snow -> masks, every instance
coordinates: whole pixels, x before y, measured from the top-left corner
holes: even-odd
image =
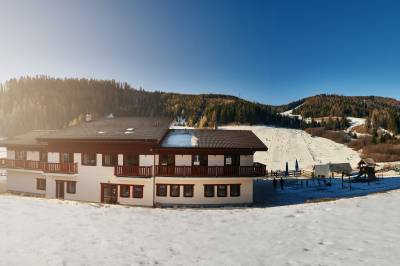
[[[164,147],[194,147],[198,146],[198,138],[192,134],[190,130],[180,129],[179,130],[171,131],[167,136],[163,142],[162,145]]]
[[[342,144],[337,143],[325,138],[314,137],[302,130],[261,126],[227,126],[219,128],[223,129],[240,130],[251,130],[266,144],[269,149],[267,152],[256,152],[254,157],[255,161],[266,164],[268,169],[277,170],[285,170],[286,161],[288,161],[290,169],[294,169],[296,159],[298,160],[301,169],[307,169],[311,170],[313,165],[317,164],[332,163],[350,163],[354,169],[360,160],[359,153]]]
[[[348,127],[346,131],[349,132],[355,127],[362,125],[364,125],[366,120],[365,118],[348,117],[347,118],[350,122],[350,126]]]
[[[290,110],[288,110],[284,112],[280,113],[283,116],[296,117],[301,120],[302,118],[302,116],[300,115],[295,115],[293,114],[293,110],[294,110],[301,107],[304,104],[300,104],[300,105]]]
[[[0,195],[0,256],[2,265],[214,265],[396,265],[400,259],[400,250],[398,228],[400,221],[400,192],[396,190],[390,192],[327,202],[273,207],[201,209],[159,209],[102,205],[4,195]],[[292,189],[274,192],[283,196],[304,194]]]

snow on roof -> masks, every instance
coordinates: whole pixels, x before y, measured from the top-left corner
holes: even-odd
[[[198,145],[198,138],[191,133],[194,131],[182,130],[173,130],[175,131],[170,131],[170,132],[163,142],[162,145],[164,147],[197,147]]]

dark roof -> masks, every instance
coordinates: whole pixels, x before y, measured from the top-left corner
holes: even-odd
[[[10,146],[14,145],[31,146],[45,146],[47,143],[39,141],[38,140],[39,137],[44,137],[56,131],[52,130],[34,130],[27,133],[13,137],[0,141],[0,146]]]
[[[252,131],[244,130],[220,130],[198,129],[171,129],[161,143],[161,148],[193,148],[238,149],[247,149],[265,151],[269,149],[266,146]]]
[[[340,173],[342,172],[347,174],[351,174],[352,172],[353,171],[351,166],[350,163],[330,163],[329,166],[331,172],[335,172]]]
[[[122,117],[120,118],[103,119],[97,121],[85,122],[76,126],[70,127],[64,129],[58,130],[53,133],[46,136],[40,139],[47,141],[62,140],[153,140],[160,141],[167,132],[172,121],[172,118],[146,117]]]

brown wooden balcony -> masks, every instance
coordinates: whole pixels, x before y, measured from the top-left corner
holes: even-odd
[[[75,174],[79,171],[76,163],[50,163],[37,161],[23,160],[0,159],[0,167],[4,168],[13,169],[20,169],[29,170],[42,171],[48,173],[71,174]]]
[[[77,174],[78,172],[78,168],[77,163],[43,163],[43,171],[47,173],[67,174]]]
[[[265,166],[164,166],[160,165],[155,167],[156,171],[155,176],[165,176],[188,177],[257,177],[266,175],[266,170]]]
[[[114,170],[115,174],[115,176],[120,177],[151,177],[152,175],[152,171],[153,167],[151,166],[147,167],[143,166],[115,166]]]

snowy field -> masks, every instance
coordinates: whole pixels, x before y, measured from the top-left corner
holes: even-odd
[[[0,265],[7,265],[261,265],[397,265],[400,258],[400,237],[398,233],[400,221],[400,192],[396,190],[391,192],[329,202],[265,208],[182,209],[131,208],[120,206],[104,206],[64,201],[29,198],[6,195],[0,195]]]
[[[220,129],[239,129],[252,130],[269,148],[268,152],[256,152],[255,157],[256,161],[266,164],[268,169],[279,170],[284,170],[286,162],[288,160],[290,169],[294,169],[296,158],[299,162],[300,168],[311,170],[313,165],[321,163],[336,163],[349,162],[354,169],[360,160],[359,153],[351,149],[346,146],[324,138],[314,137],[304,131],[295,129],[279,128],[263,126],[227,126]]]

